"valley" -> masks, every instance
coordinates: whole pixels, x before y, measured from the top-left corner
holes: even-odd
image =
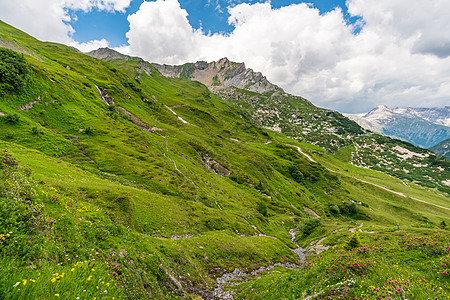
[[[339,113],[317,107],[302,97],[288,94],[242,64],[223,59],[217,62],[168,66],[156,65],[106,49],[86,55],[64,45],[40,41],[5,23],[0,22],[1,67],[0,107],[0,298],[13,299],[333,299],[371,299],[393,297],[400,299],[448,299],[450,295],[448,256],[450,252],[450,162],[428,150],[368,131]]]

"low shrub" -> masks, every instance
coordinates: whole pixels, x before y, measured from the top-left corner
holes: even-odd
[[[321,220],[318,218],[311,218],[303,221],[298,227],[298,231],[301,232],[304,237],[305,237],[311,234],[315,229],[321,225]]]

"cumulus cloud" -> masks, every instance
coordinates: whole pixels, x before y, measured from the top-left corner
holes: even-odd
[[[76,11],[80,10],[87,12],[95,8],[99,10],[114,11],[124,12],[126,8],[130,5],[131,0],[22,0],[18,1],[4,0],[0,0],[0,19],[42,40],[59,42],[63,43],[86,50],[87,49],[91,50],[98,45],[105,46],[109,44],[104,40],[96,40],[81,44],[71,39],[75,29],[68,23],[73,20],[68,10]]]
[[[88,42],[84,43],[80,43],[75,41],[70,42],[69,45],[85,53],[90,51],[95,50],[100,48],[109,47],[109,43],[107,40],[103,39],[99,40],[92,40]]]
[[[228,4],[229,22],[235,29],[227,34],[211,34],[195,29],[189,24],[187,12],[181,8],[178,0],[154,0],[143,2],[135,14],[128,16],[130,28],[127,34],[128,44],[117,50],[133,55],[142,57],[152,62],[178,64],[200,60],[211,61],[226,57],[234,61],[243,62],[256,71],[261,71],[274,83],[294,94],[303,96],[320,106],[347,112],[357,112],[366,111],[377,105],[384,104],[390,106],[437,106],[448,105],[450,97],[450,20],[446,12],[450,11],[450,2],[446,0],[424,1],[396,0],[347,0],[348,13],[359,17],[363,25],[356,35],[354,25],[348,24],[340,8],[324,14],[312,6],[304,3],[294,4],[276,9],[272,8],[270,2],[250,4],[239,1],[226,1],[208,0],[207,5]],[[74,31],[69,22],[73,21],[70,11],[88,11],[94,9],[124,12],[132,0],[0,0],[0,18],[40,39],[65,43],[86,51],[109,45],[105,39],[81,44],[71,39]]]
[[[126,34],[130,46],[127,52],[136,53],[152,60],[169,63],[179,63],[187,59],[195,59],[198,44],[198,40],[202,39],[202,34],[194,30],[187,20],[187,11],[181,8],[177,0],[170,0],[164,1],[158,0],[155,2],[144,2],[135,14],[128,16],[128,20],[130,24],[130,31]]]
[[[450,2],[443,0],[430,1],[388,0],[347,0],[348,10],[351,15],[360,17],[364,25],[358,34],[354,34],[355,25],[348,24],[339,8],[322,15],[317,9],[304,3],[273,9],[269,3],[239,4],[228,8],[229,23],[236,28],[229,34],[206,34],[192,28],[187,19],[187,12],[181,8],[177,0],[158,0],[153,2],[144,2],[136,13],[128,17],[131,29],[127,34],[130,46],[120,49],[154,62],[175,64],[199,60],[216,60],[225,56],[236,61],[244,61],[250,67],[265,74],[269,79],[289,92],[307,97],[318,105],[350,112],[364,111],[381,104],[392,106],[439,106],[448,104],[450,75],[450,20],[445,12],[450,11]]]

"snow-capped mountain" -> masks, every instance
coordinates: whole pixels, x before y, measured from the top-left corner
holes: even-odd
[[[343,114],[358,123],[361,126],[377,133],[404,140],[410,142],[415,145],[425,148],[429,148],[437,144],[446,139],[450,138],[450,106],[438,108],[397,108],[391,109],[386,106],[382,105],[366,113],[360,114]]]

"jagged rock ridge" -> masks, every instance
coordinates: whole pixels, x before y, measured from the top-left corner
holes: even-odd
[[[195,63],[189,63],[179,66],[164,65],[153,63],[153,64],[158,70],[162,74],[167,77],[182,77],[191,79],[202,83],[209,87],[217,86],[234,87],[259,93],[263,93],[269,91],[280,90],[280,88],[268,81],[266,77],[259,72],[255,72],[251,69],[247,68],[244,63],[237,63],[229,61],[227,58],[223,58],[215,62],[208,63],[204,61],[199,61]]]

